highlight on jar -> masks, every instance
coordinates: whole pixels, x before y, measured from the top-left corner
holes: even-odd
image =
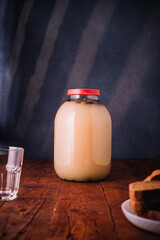
[[[93,89],[69,89],[67,93],[68,99],[61,105],[56,114],[54,124],[54,170],[61,179],[73,181],[97,181],[105,178],[109,174],[111,167],[111,146],[112,124],[111,117],[107,109],[99,99],[101,91]]]

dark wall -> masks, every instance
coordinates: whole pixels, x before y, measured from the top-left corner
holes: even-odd
[[[97,0],[25,0],[0,0],[0,144],[6,144],[19,145],[25,147],[25,157],[53,157],[53,122],[57,110],[66,97],[67,88],[96,88],[101,90],[101,99],[110,111],[113,123],[113,137],[112,158],[153,158],[160,157],[160,1]]]

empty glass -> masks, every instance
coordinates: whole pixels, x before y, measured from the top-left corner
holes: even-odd
[[[17,196],[18,191],[19,187],[21,173],[22,169],[23,159],[24,149],[19,147],[14,147],[11,146],[7,147],[0,147],[0,199],[1,201],[8,200],[12,200],[16,198]]]

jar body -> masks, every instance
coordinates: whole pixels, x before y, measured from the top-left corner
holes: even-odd
[[[109,113],[105,106],[99,102],[71,101],[66,101],[60,108],[57,113],[55,118],[54,133],[54,167],[57,174],[60,178],[73,181],[94,181],[102,179],[106,177],[110,171],[111,165],[111,118]]]

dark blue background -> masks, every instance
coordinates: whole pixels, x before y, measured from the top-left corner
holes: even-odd
[[[0,143],[23,146],[25,150],[25,157],[35,157],[48,158],[53,156],[53,124],[56,111],[66,98],[67,88],[95,88],[101,90],[101,100],[107,107],[112,117],[113,125],[112,158],[160,158],[160,1],[156,1],[100,0],[56,0],[24,0],[0,0]]]

